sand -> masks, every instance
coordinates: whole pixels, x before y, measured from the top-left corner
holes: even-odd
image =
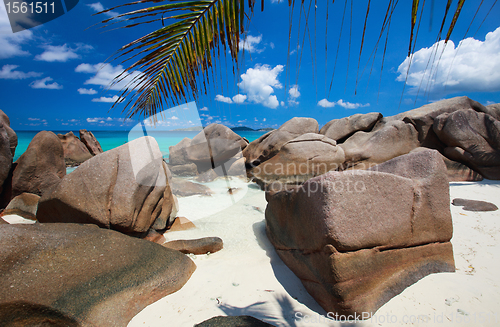
[[[241,181],[230,181],[242,189],[243,197],[233,205],[221,204],[221,197],[230,197],[222,184],[206,184],[218,190],[213,198],[196,196],[179,199],[181,210],[179,214],[185,216],[196,224],[197,228],[191,230],[165,233],[167,240],[198,238],[208,236],[218,236],[224,240],[224,249],[214,254],[191,256],[198,268],[182,289],[150,305],[133,318],[128,326],[191,326],[217,315],[250,315],[277,326],[347,326],[341,322],[327,318],[328,313],[323,310],[306,291],[297,277],[284,265],[265,235],[264,211],[266,206],[264,195],[255,185],[249,184],[245,190]],[[488,212],[466,212],[461,207],[451,206],[454,229],[452,241],[457,269],[455,273],[442,273],[429,275],[406,289],[379,309],[371,319],[355,322],[354,326],[498,326],[500,322],[500,260],[500,211]],[[450,183],[450,203],[453,198],[465,198],[491,202],[500,207],[500,182],[492,181]]]

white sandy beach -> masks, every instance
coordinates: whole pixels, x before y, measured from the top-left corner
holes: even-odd
[[[340,321],[334,321],[326,318],[327,314],[306,291],[297,277],[284,265],[265,235],[264,211],[266,203],[263,192],[255,185],[233,180],[230,187],[239,187],[244,196],[234,205],[228,207],[220,199],[227,196],[224,182],[218,181],[207,184],[220,194],[203,198],[196,196],[179,199],[180,209],[179,215],[189,218],[197,225],[197,229],[165,233],[166,240],[189,239],[210,236],[218,236],[224,240],[224,249],[214,254],[191,256],[198,268],[181,290],[158,301],[144,309],[129,323],[129,327],[142,326],[192,326],[214,316],[225,315],[250,315],[277,326],[346,326]],[[442,273],[429,275],[409,287],[378,310],[371,319],[355,323],[360,326],[466,326],[498,326],[500,319],[498,304],[500,297],[500,212],[470,212],[451,205],[454,230],[452,241],[457,269],[455,273]],[[494,181],[450,183],[450,203],[453,198],[464,198],[491,202],[500,207],[500,182]]]

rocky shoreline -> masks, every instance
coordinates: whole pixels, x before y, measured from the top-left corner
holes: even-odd
[[[30,324],[57,322],[61,325],[88,326],[124,326],[146,306],[182,288],[197,268],[190,256],[225,251],[225,241],[215,235],[202,235],[195,239],[168,240],[168,234],[180,229],[195,228],[197,217],[178,217],[182,197],[212,197],[214,192],[207,183],[219,180],[227,182],[227,196],[233,200],[241,189],[230,186],[232,180],[256,182],[265,193],[267,205],[264,215],[268,242],[323,310],[347,316],[360,316],[366,312],[376,313],[379,308],[413,284],[429,274],[456,271],[452,244],[453,224],[450,206],[449,183],[459,181],[500,180],[500,104],[484,106],[465,96],[440,101],[391,117],[384,117],[379,113],[359,114],[331,121],[321,128],[313,118],[294,118],[250,143],[223,125],[210,124],[192,139],[186,138],[170,148],[168,164],[164,159],[154,138],[143,137],[104,153],[92,132],[80,129],[80,139],[71,132],[63,136],[44,131],[37,134],[26,151],[16,162],[12,162],[18,140],[6,115],[0,111],[0,173],[2,213],[0,219],[2,270],[6,272],[0,284],[0,320]],[[478,204],[457,199],[456,204],[495,211],[495,204]],[[33,224],[10,224],[7,216],[18,215]],[[79,165],[75,171],[66,176],[66,166]]]

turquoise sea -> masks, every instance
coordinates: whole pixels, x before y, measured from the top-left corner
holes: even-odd
[[[137,133],[126,131],[92,131],[92,132],[101,145],[104,152],[124,144],[143,135],[142,133]],[[160,132],[152,132],[148,134],[154,137],[158,143],[165,158],[168,158],[169,151],[168,153],[169,146],[175,145],[185,137],[192,138],[200,132],[197,131],[164,131]],[[16,131],[18,138],[18,144],[15,155],[14,161],[18,159],[26,150],[32,139],[39,131]],[[248,139],[251,142],[267,132],[261,131],[238,131],[237,134]],[[57,134],[65,134],[70,131],[53,131]],[[72,132],[78,137],[79,133],[77,129]]]

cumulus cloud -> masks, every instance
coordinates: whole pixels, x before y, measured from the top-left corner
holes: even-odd
[[[64,44],[60,46],[46,45],[42,46],[45,50],[44,52],[36,56],[35,55],[35,60],[51,62],[65,62],[71,59],[76,59],[80,57],[77,53],[79,51],[92,49],[91,45],[86,45],[82,44],[78,45],[74,48],[69,47],[67,44]]]
[[[34,72],[28,72],[16,71],[15,69],[19,67],[20,66],[14,65],[4,65],[0,71],[0,79],[24,79],[34,77],[38,77],[42,75],[42,73]]]
[[[202,107],[204,108],[199,109],[199,111],[206,111],[210,110],[206,107]]]
[[[33,38],[33,34],[30,30],[26,30],[15,33],[12,33],[11,27],[5,7],[4,3],[2,0],[0,3],[0,59],[10,58],[20,56],[25,56],[29,55],[29,52],[22,49],[22,45],[26,43]]]
[[[358,103],[352,103],[345,101],[341,99],[335,102],[331,102],[326,99],[323,99],[318,102],[318,105],[322,107],[327,108],[333,107],[337,105],[345,108],[346,109],[356,109],[362,107],[367,107],[371,105],[368,103],[364,104]]]
[[[80,94],[85,94],[90,95],[97,94],[97,91],[91,88],[89,89],[84,88],[80,88],[77,90],[79,93]]]
[[[451,40],[445,47],[443,41],[438,42],[429,48],[423,48],[414,53],[407,80],[407,84],[411,86],[414,93],[420,86],[422,91],[426,90],[431,93],[450,93],[468,91],[496,92],[500,91],[500,27],[494,31],[487,34],[484,41],[477,40],[473,38],[467,38],[461,41],[457,47]],[[406,58],[398,68],[398,81],[405,81],[410,58]],[[430,69],[437,48],[437,55],[431,70],[426,68],[431,57]],[[441,60],[437,61],[442,52]]]
[[[114,97],[104,97],[104,96],[97,98],[92,99],[92,102],[96,102],[113,103],[115,102],[120,98],[116,95],[112,96]],[[121,102],[124,100],[122,99],[120,102]]]
[[[300,95],[300,93],[298,89],[298,85],[292,85],[288,92],[289,93],[288,104],[294,106],[299,104],[299,102],[297,100],[297,99]]]
[[[50,83],[46,83],[54,80],[50,77],[47,77],[40,80],[37,80],[31,83],[30,82],[30,87],[34,88],[35,89],[61,89],[64,87],[56,82]]]
[[[258,49],[256,46],[260,43],[262,39],[262,35],[257,36],[253,36],[249,35],[243,40],[239,40],[239,48],[242,49],[251,53],[260,53],[264,51],[266,49]]]
[[[272,68],[268,65],[257,65],[253,68],[249,68],[245,73],[241,75],[241,82],[237,84],[243,92],[246,93],[249,101],[274,109],[280,105],[276,95],[272,95],[275,88],[278,89],[282,88],[281,83],[277,80],[277,76],[283,71],[284,66],[278,65]]]
[[[216,95],[215,100],[217,101],[231,104],[232,103],[232,99],[228,97],[225,97],[221,95]]]
[[[238,94],[234,96],[233,96],[232,100],[234,103],[238,103],[239,104],[244,102],[247,98],[247,96],[246,95]]]
[[[75,72],[94,74],[94,76],[84,82],[84,84],[89,85],[98,85],[104,87],[108,87],[112,90],[120,90],[124,88],[135,78],[141,75],[141,73],[137,71],[130,74],[126,74],[124,78],[120,77],[121,80],[117,83],[111,84],[115,78],[125,71],[124,70],[123,66],[119,65],[115,67],[114,65],[108,64],[99,63],[94,65],[86,63],[82,63],[75,68]]]

